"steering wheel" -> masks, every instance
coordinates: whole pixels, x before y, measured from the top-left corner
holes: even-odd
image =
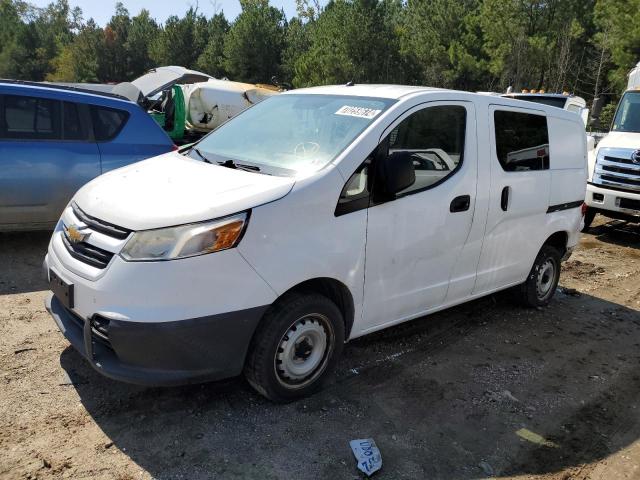
[[[313,142],[300,142],[295,146],[294,150],[294,154],[299,157],[305,158],[318,152],[320,148],[320,144]]]

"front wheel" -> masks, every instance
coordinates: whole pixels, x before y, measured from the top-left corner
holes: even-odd
[[[548,245],[544,245],[538,254],[535,260],[531,270],[525,282],[521,284],[518,292],[521,303],[525,306],[532,307],[538,307],[547,305],[550,301],[554,294],[558,284],[560,275],[560,270],[561,256],[557,249]]]
[[[266,313],[252,340],[244,370],[245,375],[250,384],[262,395],[276,402],[285,402],[306,396],[318,390],[334,368],[343,346],[345,333],[343,317],[340,311],[332,301],[319,294],[303,294],[295,293],[284,296]]]

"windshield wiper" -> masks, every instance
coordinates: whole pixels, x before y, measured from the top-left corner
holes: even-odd
[[[240,163],[236,163],[235,161],[229,159],[223,162],[217,162],[222,166],[234,169],[238,169],[248,171],[257,172],[261,171],[260,167],[253,165],[249,165]]]
[[[198,148],[194,147],[192,147],[191,150],[195,151],[196,154],[205,162],[210,164],[212,163],[206,156],[202,154]]]

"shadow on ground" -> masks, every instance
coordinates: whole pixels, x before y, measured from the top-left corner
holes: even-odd
[[[600,241],[626,247],[630,247],[640,249],[640,224],[636,223],[629,223],[619,220],[614,220],[592,227],[589,232],[595,236]]]
[[[640,313],[587,295],[577,296],[559,293],[550,306],[542,310],[525,310],[513,305],[505,295],[486,298],[348,343],[335,379],[319,395],[287,405],[274,405],[253,392],[242,379],[174,389],[148,389],[109,381],[92,370],[71,347],[62,352],[60,363],[69,374],[86,409],[117,447],[156,478],[360,478],[347,442],[354,438],[373,437],[381,449],[384,465],[377,478],[416,478],[467,479],[490,476],[549,473],[569,468],[580,470],[640,438],[638,406],[640,343]]]
[[[49,240],[52,232],[22,232],[20,233],[0,233],[0,295],[32,292],[47,289],[42,270],[42,264],[46,253]]]

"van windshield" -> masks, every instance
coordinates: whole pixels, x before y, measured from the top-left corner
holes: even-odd
[[[316,171],[335,159],[341,152],[395,101],[390,99],[349,96],[306,94],[287,94],[272,97],[248,109],[205,137],[197,144],[197,148],[208,160],[220,162],[231,161],[255,166],[287,175]]]
[[[640,91],[638,92],[628,92],[624,94],[617,109],[615,117],[613,122],[612,131],[640,133]]]

